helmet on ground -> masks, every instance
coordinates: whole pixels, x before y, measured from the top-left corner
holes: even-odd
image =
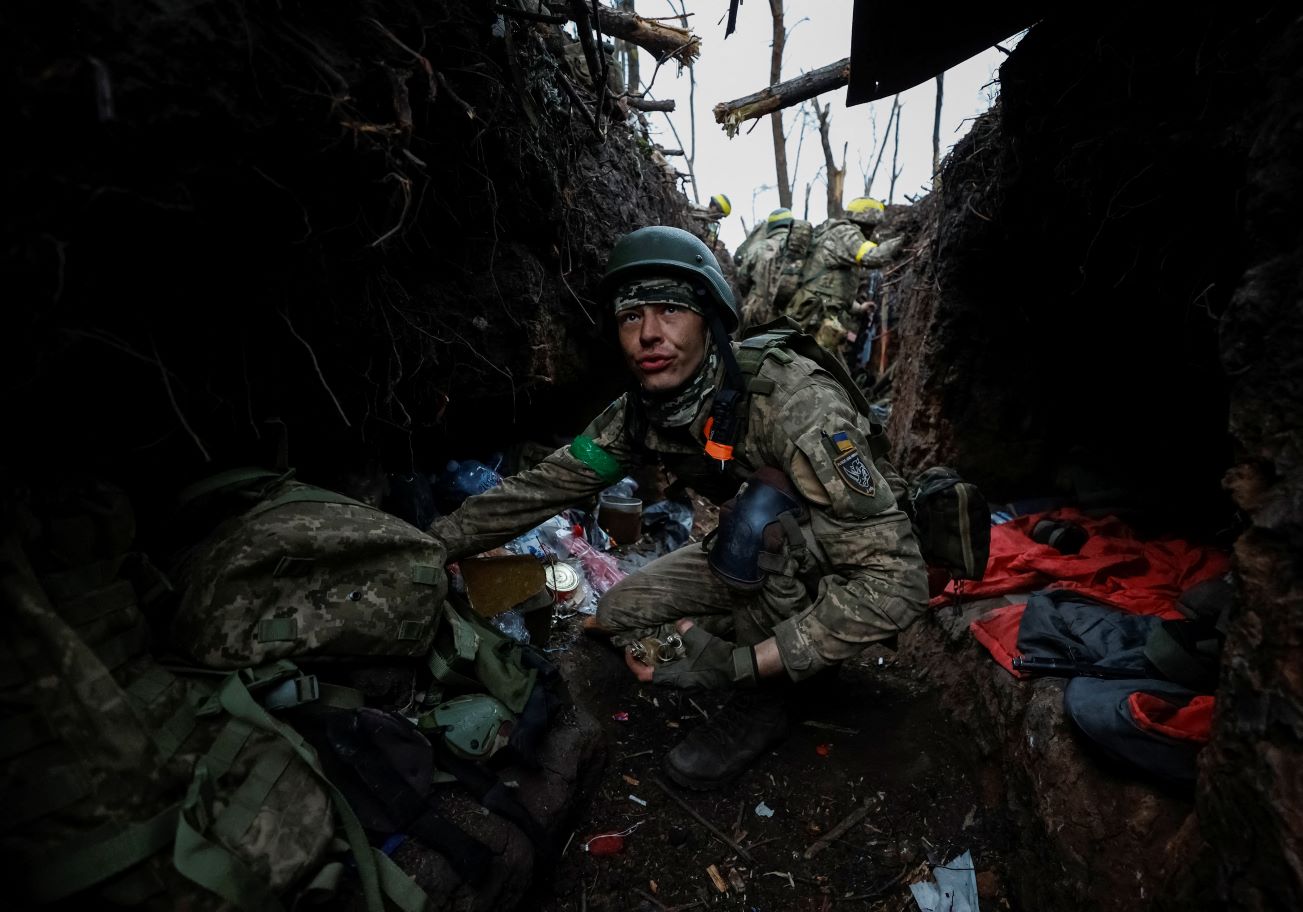
[[[606,270],[598,286],[598,295],[607,304],[621,285],[634,279],[653,277],[670,277],[684,280],[693,286],[695,293],[712,302],[727,331],[732,333],[738,326],[735,298],[712,251],[701,239],[683,229],[667,226],[648,226],[629,233],[618,241],[608,258]]]
[[[442,731],[445,744],[458,756],[473,760],[486,759],[507,744],[516,718],[501,702],[486,694],[468,694],[440,704],[433,711],[433,725]]]
[[[732,209],[731,202],[727,196],[723,194],[716,194],[711,197],[711,202],[721,211],[724,216],[730,215]]]
[[[767,233],[772,235],[775,231],[790,227],[794,217],[790,209],[786,208],[780,208],[772,211],[767,218]]]
[[[885,215],[885,207],[881,201],[868,197],[856,197],[846,207],[847,218],[859,224],[875,226],[881,223]]]

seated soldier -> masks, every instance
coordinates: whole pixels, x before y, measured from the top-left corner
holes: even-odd
[[[656,460],[700,494],[725,503],[718,529],[707,539],[659,558],[613,587],[598,605],[598,622],[626,652],[628,667],[640,681],[681,688],[733,688],[726,705],[667,754],[667,773],[681,785],[704,789],[729,781],[786,734],[792,686],[857,655],[868,644],[894,636],[922,612],[927,604],[927,577],[909,519],[899,506],[889,480],[904,488],[891,466],[871,452],[882,440],[835,374],[791,350],[791,330],[734,345],[727,336],[738,325],[733,296],[708,248],[690,233],[670,227],[648,227],[622,237],[612,253],[598,292],[615,313],[618,341],[635,383],[567,447],[465,504],[431,528],[455,560],[499,545],[623,477],[634,465]],[[649,637],[665,647],[657,658],[644,649]]]

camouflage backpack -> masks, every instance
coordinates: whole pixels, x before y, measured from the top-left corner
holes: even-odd
[[[18,533],[0,542],[0,588],[6,608],[0,645],[0,747],[5,759],[0,781],[0,847],[22,907],[70,900],[163,908],[278,907],[281,896],[319,892],[339,879],[344,862],[327,858],[335,837],[335,812],[360,856],[360,873],[371,908],[379,909],[383,861],[375,860],[355,819],[324,779],[311,749],[267,710],[298,676],[288,663],[238,674],[188,678],[162,666],[147,653],[148,634],[132,582],[124,576],[134,527],[129,505],[119,490],[89,483],[61,493],[36,509],[18,508]]]
[[[182,495],[188,503],[216,496],[235,497],[243,508],[221,524],[183,562],[176,575],[183,592],[171,622],[170,646],[190,660],[208,668],[236,669],[285,658],[334,657],[422,658],[430,652],[447,591],[444,549],[435,539],[395,516],[335,492],[300,483],[287,474],[244,469],[216,476]]]
[[[780,313],[789,303],[801,284],[801,276],[812,242],[814,229],[811,223],[805,220],[794,219],[791,224],[780,261],[780,270],[773,303]]]
[[[944,466],[936,466],[923,471],[911,484],[908,506],[923,556],[929,565],[948,570],[954,578],[964,580],[981,580],[989,559],[991,532],[991,517],[988,504],[976,485],[963,480],[955,470]]]

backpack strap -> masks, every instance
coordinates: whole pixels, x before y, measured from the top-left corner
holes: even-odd
[[[789,363],[793,353],[811,360],[836,380],[846,393],[857,412],[869,420],[871,431],[868,441],[872,457],[876,460],[887,455],[888,443],[884,428],[873,420],[871,408],[862,390],[855,384],[842,360],[836,355],[821,347],[789,317],[783,316],[755,327],[745,335],[738,352],[738,362],[747,381],[747,392],[768,396],[774,390],[773,382],[758,376],[761,366],[766,359],[771,357]]]

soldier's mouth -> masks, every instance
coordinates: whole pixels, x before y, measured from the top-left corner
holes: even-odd
[[[639,360],[637,362],[639,368],[644,374],[658,373],[668,368],[674,359],[669,356],[656,356]]]

